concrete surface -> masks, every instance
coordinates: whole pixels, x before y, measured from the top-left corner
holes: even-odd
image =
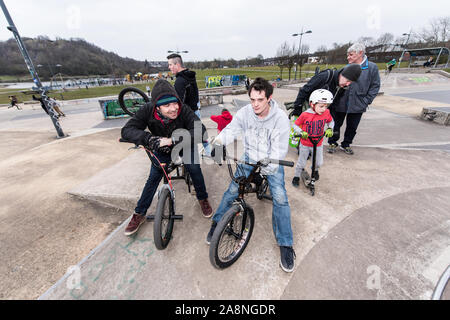
[[[103,120],[98,106],[92,103],[63,106],[68,118],[62,118],[62,127],[71,137],[56,141],[53,126],[47,116],[41,117],[38,110],[0,110],[1,135],[13,141],[0,143],[0,150],[7,150],[0,163],[2,242],[6,244],[0,254],[1,261],[11,261],[0,270],[3,298],[80,299],[299,299],[303,298],[346,299],[429,299],[440,275],[449,264],[450,216],[448,206],[450,195],[449,128],[417,120],[417,104],[435,105],[430,101],[392,96],[396,87],[406,90],[410,84],[400,80],[385,89],[392,89],[389,94],[377,97],[369,111],[363,117],[354,144],[355,156],[348,156],[341,152],[331,155],[326,153],[315,197],[311,197],[305,188],[296,189],[290,183],[294,169],[286,168],[286,186],[292,211],[292,222],[297,259],[295,272],[287,275],[279,267],[279,251],[272,233],[270,201],[258,201],[254,195],[247,197],[256,214],[255,232],[243,256],[228,270],[216,270],[209,264],[208,247],[204,241],[211,222],[202,217],[195,196],[187,194],[183,181],[175,181],[177,207],[185,219],[175,223],[174,237],[166,250],[158,251],[153,245],[152,223],[145,223],[135,237],[125,237],[123,232],[149,171],[147,156],[140,150],[127,150],[128,145],[118,143],[119,129],[126,120]],[[203,169],[212,207],[216,208],[229,182],[227,168],[205,163]],[[18,190],[26,187],[27,194],[43,185],[49,187],[53,184],[64,187],[54,188],[59,201],[49,201],[52,196],[38,198],[39,190],[35,191],[25,207],[26,200]],[[233,114],[238,109],[231,103],[233,99],[246,100],[249,96],[224,96],[224,104],[202,109],[204,118],[226,106]],[[274,98],[281,103],[295,99],[296,91],[287,89],[275,89]],[[37,212],[30,218],[17,220],[19,212],[33,212],[33,206]],[[203,118],[210,134],[215,134],[215,123]],[[69,242],[66,235],[69,228],[75,229],[75,239]],[[296,161],[295,149],[291,149],[287,158]],[[50,162],[51,156],[57,154],[65,160]],[[45,158],[43,171],[32,172],[42,165]],[[42,178],[51,167],[54,173]],[[435,87],[448,84],[437,81]],[[416,90],[423,90],[425,85],[418,85]],[[111,233],[113,223],[119,226]],[[444,297],[449,297],[448,285]],[[106,224],[101,227],[102,216]],[[70,161],[71,166],[61,167]]]

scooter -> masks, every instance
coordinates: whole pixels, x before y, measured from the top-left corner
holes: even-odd
[[[308,138],[311,142],[313,145],[312,164],[312,168],[311,177],[306,171],[302,171],[302,173],[300,177],[305,186],[305,187],[309,189],[312,196],[316,195],[315,194],[315,182],[316,180],[314,172],[316,171],[316,160],[317,146],[322,139],[325,135],[325,133],[319,136],[308,136]],[[296,136],[301,137],[300,135],[296,135]]]

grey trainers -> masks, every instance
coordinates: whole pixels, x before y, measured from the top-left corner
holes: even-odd
[[[213,235],[216,227],[217,225],[218,224],[214,221],[213,221],[209,232],[207,236],[206,243],[209,245],[211,241]]]
[[[295,266],[295,262],[294,261],[296,257],[295,252],[292,247],[280,246],[280,267],[286,272],[291,272],[293,271]]]
[[[340,146],[340,149],[346,153],[346,154],[353,155],[354,153],[350,146],[346,147]]]
[[[329,145],[327,150],[329,154],[330,153],[335,153],[338,147],[338,145],[334,143]]]

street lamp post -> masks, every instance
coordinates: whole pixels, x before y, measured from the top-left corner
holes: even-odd
[[[302,64],[300,60],[301,58],[300,54],[302,38],[303,35],[306,34],[312,33],[312,31],[311,30],[303,31],[303,27],[302,26],[302,30],[300,33],[296,33],[292,35],[293,37],[297,36],[301,36],[299,38],[299,45],[298,52],[299,62],[300,70],[299,75],[299,79],[301,79],[301,70]],[[295,74],[295,81],[296,79],[297,73],[297,69],[296,67]]]
[[[180,51],[176,50],[176,51],[169,50],[166,52],[170,53],[174,53],[178,54],[183,53],[187,53],[190,51]]]
[[[408,36],[406,41],[404,45],[403,44],[404,50],[402,52],[401,56],[399,60],[398,67],[396,68],[400,68],[400,65],[404,56],[405,50],[408,48],[406,47],[409,41],[411,33],[411,29],[409,33],[405,33],[401,34],[404,36]]]

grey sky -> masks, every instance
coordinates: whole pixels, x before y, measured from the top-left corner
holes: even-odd
[[[312,52],[322,44],[330,48],[333,42],[344,43],[357,40],[360,36],[370,36],[376,38],[386,32],[393,33],[396,37],[410,30],[418,31],[427,26],[431,18],[450,15],[450,0],[410,1],[331,1],[327,0],[315,1],[284,0],[276,1],[235,0],[219,1],[194,0],[190,1],[180,0],[161,1],[151,0],[73,0],[4,0],[7,7],[22,37],[35,37],[39,35],[46,35],[53,39],[57,37],[66,38],[82,38],[108,51],[140,60],[165,60],[168,50],[189,50],[183,57],[188,61],[222,58],[240,59],[261,54],[265,57],[273,57],[278,47],[285,41],[298,44],[298,37],[294,38],[291,34],[300,32],[302,26],[314,32],[303,36],[303,44],[309,45]],[[13,36],[6,28],[6,19],[1,11],[0,16],[0,40],[7,40]]]

